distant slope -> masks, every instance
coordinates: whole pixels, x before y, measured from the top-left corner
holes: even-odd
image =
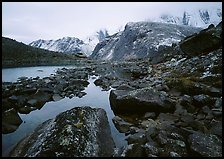
[[[69,56],[65,54],[55,52],[37,48],[35,48],[31,46],[26,45],[22,43],[12,39],[4,37],[2,37],[2,67],[10,67],[27,66],[46,65],[54,65],[72,63],[70,62],[74,60],[78,58],[77,57]]]
[[[168,14],[163,14],[157,18],[151,18],[150,21],[157,22],[169,23],[173,24],[191,26],[196,27],[200,27],[205,28],[209,26],[211,24],[217,25],[221,20],[222,22],[222,9],[220,8],[215,8],[213,7],[211,8],[192,9],[184,10],[181,15],[181,13],[178,15],[173,15],[172,13]]]
[[[55,51],[63,53],[70,54],[82,53],[89,54],[90,51],[91,53],[90,47],[81,40],[77,38],[73,37],[63,37],[63,38],[55,40],[44,40],[40,39],[36,41],[31,42],[29,45],[35,47],[44,49],[52,51]]]
[[[103,41],[97,44],[90,58],[94,59],[109,60],[126,60],[140,58],[149,57],[153,57],[156,53],[161,51],[165,47],[170,46],[174,43],[178,43],[187,36],[191,35],[200,31],[203,28],[198,28],[186,26],[182,26],[171,24],[162,23],[156,22],[131,22],[126,25],[124,31],[117,33],[112,36],[108,37]]]
[[[109,35],[107,30],[106,29],[100,30],[95,33],[95,34],[90,36],[83,40],[78,39],[80,38],[72,37],[64,37],[59,39],[53,40],[44,40],[40,39],[32,42],[29,44],[31,46],[48,50],[53,51],[59,52],[67,54],[73,54],[82,53],[88,56],[90,55],[98,42],[100,42],[105,39],[105,37]]]

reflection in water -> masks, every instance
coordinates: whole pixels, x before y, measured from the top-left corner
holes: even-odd
[[[60,113],[78,106],[90,106],[96,108],[103,108],[107,113],[107,115],[111,129],[113,139],[114,139],[116,146],[117,147],[121,147],[127,144],[125,140],[124,141],[125,135],[120,133],[119,133],[112,122],[112,118],[114,117],[114,114],[110,107],[109,99],[109,95],[110,91],[101,91],[101,87],[96,87],[94,83],[92,83],[96,80],[91,77],[89,80],[90,84],[88,86],[85,90],[87,94],[81,98],[76,97],[70,98],[72,99],[67,98],[67,97],[59,101],[55,102],[47,102],[40,110],[36,110],[31,112],[28,114],[19,114],[23,122],[15,132],[8,134],[2,134],[2,148],[3,156],[7,156],[9,152],[18,141],[27,135],[34,130],[37,126],[38,125],[47,120],[55,117]]]
[[[12,68],[8,68],[2,69],[2,81],[13,82],[15,82],[18,78],[19,77],[24,77],[22,76],[31,77],[35,77],[39,76],[41,78],[49,76],[52,74],[56,74],[54,73],[58,70],[56,69],[60,69],[64,67],[67,68],[75,68],[75,66],[37,66],[35,67],[24,67]]]

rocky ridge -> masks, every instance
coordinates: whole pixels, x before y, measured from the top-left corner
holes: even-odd
[[[168,24],[155,22],[131,22],[126,24],[124,31],[120,32],[108,37],[103,41],[97,44],[93,52],[89,57],[93,59],[104,60],[125,60],[150,57],[150,58],[154,58],[158,53],[167,48],[169,48],[179,42],[187,36],[189,36],[201,30],[201,28],[197,28],[186,26],[180,26],[172,24]]]

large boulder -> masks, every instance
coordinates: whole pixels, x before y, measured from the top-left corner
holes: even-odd
[[[10,154],[10,156],[15,156],[38,157],[100,157],[105,156],[110,157],[113,153],[114,143],[111,134],[107,116],[105,111],[101,108],[81,107],[77,107],[70,110],[64,112],[56,116],[56,118],[48,120],[43,123],[34,130],[34,132],[20,141]]]
[[[191,151],[195,153],[195,155],[201,156],[204,157],[221,157],[222,155],[222,140],[219,139],[216,135],[208,134],[204,134],[197,132],[198,133],[194,133],[190,135],[189,134],[188,143],[189,141]]]
[[[138,89],[130,91],[126,90],[112,90],[110,93],[110,97],[109,97],[112,110],[116,113],[137,113],[154,112],[158,113],[163,112],[173,112],[175,108],[174,103],[170,99],[166,93],[162,91],[158,91],[150,87],[146,88]]]
[[[16,130],[20,125],[21,123],[22,125],[22,120],[15,109],[14,108],[10,108],[12,109],[6,110],[6,111],[2,113],[2,133],[5,134],[11,133],[15,131],[16,131]]]
[[[180,47],[183,52],[191,56],[195,56],[203,54],[206,54],[217,49],[221,47],[222,43],[222,36],[221,38],[222,30],[222,22],[220,22],[220,24],[215,27],[214,28],[211,24],[209,27],[209,28],[203,30],[198,34],[194,34],[191,36],[187,38],[180,43]]]

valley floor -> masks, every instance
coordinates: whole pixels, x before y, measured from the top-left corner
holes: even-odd
[[[84,88],[88,86],[88,76],[95,75],[100,77],[94,81],[94,84],[101,87],[105,92],[111,89],[109,98],[111,108],[116,116],[112,120],[115,126],[120,133],[125,133],[128,145],[121,148],[114,148],[109,156],[138,157],[148,156],[149,157],[194,157],[222,157],[222,48],[208,54],[191,57],[187,57],[180,55],[174,56],[169,60],[156,64],[152,64],[149,59],[142,59],[130,61],[116,62],[105,61],[83,60],[76,63],[78,69],[62,69],[57,71],[56,75],[43,78],[28,78],[24,77],[16,82],[2,82],[2,127],[3,133],[9,133],[15,131],[22,122],[17,113],[29,113],[37,109],[41,109],[46,102],[51,101],[56,101],[65,97],[72,97],[76,96],[81,97],[85,96]],[[92,156],[102,156],[93,152]],[[82,130],[78,124],[76,128]],[[29,157],[29,151],[25,152]],[[80,149],[79,154],[83,155]],[[76,156],[78,154],[69,154]]]

